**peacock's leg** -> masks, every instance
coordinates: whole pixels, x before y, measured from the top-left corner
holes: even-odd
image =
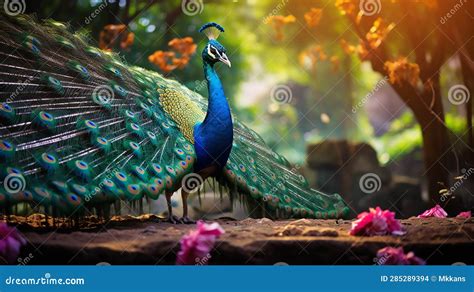
[[[171,198],[173,194],[174,193],[170,191],[166,191],[165,194],[167,202],[168,210],[168,216],[167,221],[171,223],[175,224],[179,223],[179,221],[178,217],[172,214],[172,209]]]
[[[189,193],[187,192],[183,189],[181,189],[181,193],[183,206],[183,216],[180,220],[181,223],[188,224],[194,224],[195,222],[195,221],[189,218],[188,215],[188,203],[187,201]]]

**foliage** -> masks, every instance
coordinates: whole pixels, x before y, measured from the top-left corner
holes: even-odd
[[[439,24],[436,17],[449,9],[452,2],[399,0],[381,1],[382,9],[373,15],[362,14],[359,0],[294,0],[204,1],[203,10],[193,16],[185,14],[179,0],[146,0],[109,2],[94,18],[90,16],[103,5],[100,0],[80,0],[65,4],[58,0],[49,0],[47,5],[42,5],[45,0],[28,2],[27,8],[36,12],[39,18],[52,17],[61,21],[69,21],[74,28],[89,32],[91,37],[120,53],[123,58],[132,64],[158,71],[183,83],[191,89],[206,96],[207,92],[203,76],[200,54],[206,39],[196,31],[204,22],[213,21],[220,23],[226,30],[219,40],[227,49],[233,69],[218,68],[234,111],[261,134],[275,149],[284,153],[292,162],[303,162],[306,143],[331,138],[340,138],[369,141],[377,148],[385,163],[422,144],[420,129],[412,114],[419,115],[416,111],[406,113],[394,121],[389,132],[381,138],[375,138],[363,107],[355,113],[350,111],[354,105],[362,101],[384,75],[395,88],[410,88],[415,90],[411,97],[430,88],[430,64],[440,66],[453,51],[451,47],[440,46],[438,31],[414,50],[414,45],[426,37],[425,30]],[[450,112],[445,115],[445,122],[455,134],[463,134],[467,126],[460,116],[456,107],[449,107]],[[441,72],[440,91],[459,80],[459,67],[452,68],[444,65]],[[276,103],[271,97],[272,87],[283,84],[289,85],[292,95],[287,104]],[[257,93],[242,89],[246,83],[267,87]],[[174,47],[177,43],[185,49],[185,53]],[[104,33],[113,28],[114,36]],[[372,61],[379,58],[380,64]],[[457,23],[451,18],[452,26]]]

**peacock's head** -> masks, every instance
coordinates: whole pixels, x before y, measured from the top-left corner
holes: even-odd
[[[216,23],[211,22],[204,25],[200,28],[199,32],[204,32],[209,40],[202,52],[202,57],[204,61],[212,65],[220,61],[221,62],[231,67],[231,63],[228,58],[226,54],[226,50],[224,46],[220,44],[217,40],[218,37],[221,32],[224,32],[224,28]]]

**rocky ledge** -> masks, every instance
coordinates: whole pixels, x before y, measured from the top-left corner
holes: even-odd
[[[412,218],[401,221],[407,230],[407,234],[399,237],[391,236],[357,237],[347,235],[352,222],[343,220],[296,220],[274,221],[264,218],[238,221],[221,219],[217,220],[226,232],[217,242],[208,260],[208,264],[262,264],[266,265],[283,264],[338,264],[361,264],[370,265],[375,264],[374,258],[378,249],[388,246],[403,246],[406,252],[411,251],[431,264],[474,264],[472,253],[474,249],[474,219],[447,218],[443,219],[435,218],[420,219]],[[193,229],[195,225],[174,225],[167,223],[157,222],[156,218],[128,218],[117,219],[82,230],[33,228],[19,225],[19,229],[27,239],[28,244],[22,251],[20,262],[28,259],[28,264],[123,264],[127,265],[138,264],[154,265],[159,264],[174,264],[181,236]]]

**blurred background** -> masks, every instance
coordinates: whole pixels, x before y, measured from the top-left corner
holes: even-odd
[[[206,96],[207,88],[203,75],[200,54],[207,39],[197,32],[200,26],[210,20],[221,24],[226,30],[219,40],[227,49],[233,68],[218,67],[235,116],[257,131],[274,150],[282,154],[307,176],[313,187],[328,192],[339,192],[355,213],[377,205],[397,212],[400,217],[412,217],[437,202],[452,211],[472,209],[474,202],[474,159],[472,125],[472,95],[474,88],[474,6],[472,1],[420,0],[230,0],[223,1],[177,0],[32,0],[26,2],[26,13],[36,14],[39,19],[49,18],[70,23],[72,28],[90,36],[91,42],[102,49],[119,53],[127,63],[159,72]],[[205,205],[195,204],[194,212],[210,212]],[[224,203],[217,210],[227,209],[231,212],[230,203]],[[246,216],[234,211],[233,217]]]

